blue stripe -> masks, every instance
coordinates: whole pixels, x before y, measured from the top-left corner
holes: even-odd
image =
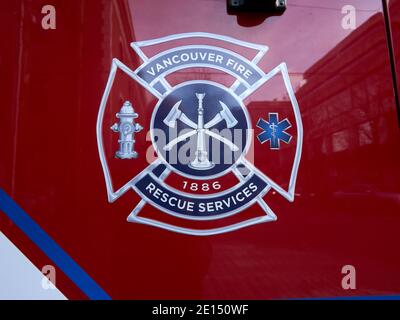
[[[322,298],[324,297],[318,298],[311,298],[295,299],[291,299],[294,300],[400,300],[400,295],[384,295],[380,296],[372,295],[370,296],[346,296],[334,297],[330,297]]]
[[[76,263],[36,222],[20,207],[0,188],[0,210],[4,212],[57,266],[91,299],[98,300],[111,300],[110,296]]]

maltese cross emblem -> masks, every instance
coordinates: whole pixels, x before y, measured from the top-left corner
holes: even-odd
[[[125,63],[115,58],[111,64],[111,70],[100,105],[97,121],[97,144],[109,202],[114,202],[128,192],[134,192],[136,201],[128,218],[128,222],[156,227],[179,233],[204,236],[223,233],[264,222],[274,221],[278,218],[267,202],[269,191],[274,190],[288,200],[293,202],[297,173],[301,156],[303,131],[300,111],[285,62],[266,73],[257,65],[268,51],[268,47],[214,34],[202,33],[185,33],[157,39],[131,43],[133,58]],[[281,79],[282,87],[288,98],[278,103],[274,100],[256,101],[257,107],[252,107],[253,92],[263,99],[263,89],[272,78]],[[283,162],[286,167],[277,166],[276,155],[283,149],[292,160]],[[243,50],[250,50],[253,58],[239,54]],[[286,182],[276,177],[287,176]]]

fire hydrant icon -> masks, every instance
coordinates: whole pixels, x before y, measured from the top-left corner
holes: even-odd
[[[117,158],[124,159],[132,159],[138,157],[138,153],[134,150],[135,140],[134,138],[136,133],[140,132],[143,128],[140,124],[136,123],[134,119],[138,118],[138,114],[134,110],[132,104],[127,100],[123,105],[120,110],[115,116],[120,119],[119,123],[115,123],[110,129],[115,132],[119,132],[119,149],[115,155]]]

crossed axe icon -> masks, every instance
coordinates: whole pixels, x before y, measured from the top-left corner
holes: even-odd
[[[171,128],[175,128],[177,121],[179,120],[194,130],[192,130],[173,139],[168,144],[164,146],[164,150],[169,151],[178,143],[185,140],[193,135],[197,134],[197,146],[195,154],[196,155],[195,160],[190,163],[189,166],[198,170],[204,170],[212,168],[214,164],[208,160],[205,141],[205,135],[209,135],[211,137],[220,141],[229,147],[233,151],[239,151],[238,147],[228,139],[210,130],[214,126],[223,121],[225,121],[228,128],[233,128],[238,122],[237,120],[224,102],[220,101],[219,102],[222,109],[215,115],[216,116],[204,125],[204,113],[203,100],[206,94],[202,93],[195,93],[198,100],[198,117],[197,124],[187,117],[179,108],[182,100],[177,101],[163,121],[168,126]]]

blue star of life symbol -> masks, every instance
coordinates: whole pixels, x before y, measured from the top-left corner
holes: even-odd
[[[260,118],[257,123],[257,127],[263,130],[257,137],[261,144],[265,143],[266,141],[270,141],[270,148],[274,150],[280,150],[280,140],[288,144],[293,136],[284,131],[288,129],[292,126],[287,118],[283,120],[279,121],[279,117],[278,113],[268,113],[268,117],[269,117],[268,121],[264,120],[265,119]]]

